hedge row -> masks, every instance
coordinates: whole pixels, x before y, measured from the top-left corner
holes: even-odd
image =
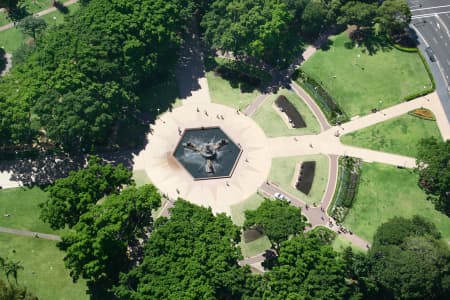
[[[310,77],[304,72],[300,69],[298,69],[293,73],[293,78],[315,101],[321,109],[324,114],[330,123],[334,125],[341,122],[345,122],[349,120],[349,117],[342,110],[334,99],[329,94],[317,81]]]
[[[396,48],[396,49],[404,52],[408,52],[412,53],[415,52],[419,52],[419,49],[415,47],[413,48],[408,47],[404,47],[398,44],[394,44],[394,48]]]
[[[343,222],[348,211],[352,206],[354,199],[356,195],[359,183],[360,175],[360,165],[361,161],[359,159],[347,157],[344,157],[339,159],[339,181],[338,188],[334,196],[331,207],[329,212],[332,217],[339,223]]]

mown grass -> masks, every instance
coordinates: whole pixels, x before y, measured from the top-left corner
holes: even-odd
[[[418,53],[411,53],[403,52],[392,47],[381,47],[374,53],[369,53],[365,47],[357,47],[352,44],[346,32],[332,38],[330,47],[325,50],[320,50],[304,63],[301,69],[323,86],[348,116],[368,114],[372,108],[385,108],[401,102],[406,96],[417,93],[430,87],[432,83],[420,58]]]
[[[85,294],[86,286],[83,280],[73,283],[68,271],[65,267],[63,261],[64,253],[56,247],[56,242],[32,237],[27,237],[8,234],[4,233],[0,233],[0,256],[16,262],[19,261],[25,270],[19,270],[18,277],[18,282],[26,287],[36,295],[39,299],[52,300],[81,300],[90,298]]]
[[[409,115],[404,115],[360,130],[341,137],[341,142],[349,145],[398,154],[414,157],[417,155],[417,146],[419,141],[423,138],[434,137],[440,140],[441,136],[439,129],[435,121],[427,120]]]
[[[364,163],[362,166],[362,173],[358,191],[353,204],[344,222],[345,226],[364,239],[371,241],[378,226],[395,216],[399,216],[408,218],[414,215],[420,215],[435,223],[437,227],[446,241],[450,241],[450,218],[442,213],[435,210],[434,206],[430,201],[426,200],[426,194],[418,187],[418,175],[411,170],[405,169],[399,169],[393,166],[376,163]]]

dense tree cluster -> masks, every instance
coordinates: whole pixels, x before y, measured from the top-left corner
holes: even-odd
[[[431,200],[434,201],[436,208],[450,216],[450,141],[443,142],[433,138],[422,139],[419,145],[419,149],[417,157],[418,172],[420,177],[419,180],[419,184],[426,192]]]
[[[259,207],[255,210],[249,210],[245,211],[245,218],[244,229],[255,228],[265,234],[269,239],[274,247],[278,249],[281,242],[287,240],[291,236],[303,233],[306,223],[306,218],[301,213],[300,209],[290,205],[287,201],[273,201],[269,199],[265,199]]]
[[[90,291],[96,297],[103,297],[107,298],[109,288],[118,281],[120,272],[126,272],[139,261],[142,254],[142,247],[153,227],[152,211],[160,206],[161,202],[160,194],[153,185],[145,185],[139,188],[132,187],[124,190],[121,194],[108,196],[102,204],[90,206],[87,212],[81,215],[77,224],[73,227],[73,231],[62,236],[62,240],[58,246],[67,253],[63,259],[73,279],[77,280],[81,277],[87,281]]]
[[[122,299],[240,299],[244,289],[245,276],[249,271],[245,268],[241,268],[237,262],[241,257],[240,250],[236,247],[240,237],[240,229],[232,223],[231,219],[223,214],[214,216],[210,209],[199,207],[182,200],[178,200],[171,212],[171,217],[159,219],[145,247],[145,256],[142,263],[127,274],[122,275],[121,283],[116,289],[117,296]]]
[[[170,68],[176,61],[176,54],[185,22],[190,15],[193,5],[189,0],[183,1],[146,0],[142,1],[104,0],[96,0],[88,3],[77,13],[66,22],[42,36],[35,51],[20,65],[16,66],[10,75],[3,79],[0,87],[0,145],[31,143],[39,131],[54,144],[62,146],[66,149],[91,149],[94,145],[103,144],[111,137],[112,129],[121,119],[132,118],[136,112],[138,99],[136,93],[138,89],[156,83]],[[34,36],[40,26],[30,17],[33,26],[26,26]]]
[[[346,283],[346,278],[345,265],[343,259],[328,245],[323,245],[321,240],[313,236],[298,236],[281,243],[278,257],[268,271],[262,276],[254,276],[249,279],[248,284],[248,295],[245,299],[339,299],[350,299],[355,292],[351,284]]]
[[[89,210],[89,206],[94,205],[101,199],[107,195],[120,192],[124,185],[128,185],[132,183],[132,173],[120,165],[116,167],[103,163],[101,159],[93,155],[89,160],[87,168],[77,171],[72,171],[68,177],[56,180],[54,185],[49,186],[47,190],[49,194],[48,200],[41,204],[41,214],[40,216],[43,221],[48,222],[53,229],[60,229],[66,226],[71,227],[78,223],[80,216]]]
[[[440,235],[435,226],[421,217],[416,216],[411,219],[394,218],[379,227],[374,237],[373,245],[369,252],[372,275],[379,286],[379,294],[384,299],[447,299],[450,295],[450,252],[448,246],[440,239]]]

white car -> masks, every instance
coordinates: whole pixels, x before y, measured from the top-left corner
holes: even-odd
[[[279,200],[288,201],[288,200],[285,195],[282,194],[278,192],[277,191],[274,195],[275,198]]]

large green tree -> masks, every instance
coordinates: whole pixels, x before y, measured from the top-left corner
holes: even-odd
[[[23,32],[23,33],[32,37],[35,42],[36,42],[37,37],[40,33],[44,31],[47,26],[47,24],[44,19],[35,17],[33,16],[28,16],[23,19],[19,22],[18,29]]]
[[[443,142],[433,138],[428,138],[420,141],[418,148],[417,163],[417,171],[419,174],[419,184],[429,196],[430,200],[434,202],[437,209],[445,213],[450,216],[450,140]]]
[[[274,265],[262,276],[253,276],[248,281],[248,294],[245,299],[340,299],[350,299],[354,292],[351,284],[346,284],[346,273],[344,261],[339,256],[329,245],[323,245],[322,241],[315,237],[308,237],[301,235],[281,243],[278,257]]]
[[[403,34],[407,29],[409,24],[411,20],[411,13],[408,4],[406,0],[386,0],[378,7],[377,12],[376,22],[380,25],[380,29],[389,35],[394,36],[399,34]]]
[[[244,229],[255,228],[262,231],[269,239],[274,247],[278,249],[281,242],[286,240],[291,236],[302,233],[306,224],[306,218],[301,214],[301,210],[299,208],[292,206],[286,201],[282,201],[265,199],[256,210],[249,210],[245,211],[245,218]]]
[[[243,291],[245,276],[249,269],[239,267],[237,262],[241,257],[240,251],[237,246],[240,236],[240,231],[238,227],[232,224],[231,219],[223,214],[213,215],[210,209],[199,207],[182,200],[178,200],[173,208],[169,219],[163,218],[159,219],[146,245],[145,253],[143,261],[140,265],[121,277],[121,283],[116,289],[116,295],[121,299],[133,300],[142,299],[239,299]]]
[[[49,194],[48,200],[40,205],[41,209],[40,219],[50,224],[53,229],[60,229],[66,226],[72,227],[77,223],[81,215],[87,212],[90,206],[96,204],[98,200],[110,194],[120,192],[123,186],[132,184],[132,173],[120,165],[116,167],[112,165],[103,163],[101,159],[93,155],[89,160],[87,168],[71,172],[68,177],[56,180],[54,185],[49,186],[47,190]]]
[[[376,4],[357,1],[349,1],[341,7],[341,14],[337,19],[338,23],[346,25],[356,25],[356,32],[360,31],[362,27],[371,27],[375,22],[375,18],[377,10],[377,6]]]
[[[88,211],[81,216],[77,224],[73,227],[73,231],[63,235],[62,240],[58,245],[65,253],[64,261],[73,279],[77,281],[80,277],[86,280],[93,295],[102,295],[118,281],[119,273],[128,271],[133,265],[139,262],[143,244],[152,230],[153,226],[152,211],[161,205],[160,194],[153,185],[145,185],[139,188],[132,187],[124,190],[121,194],[108,196],[102,204],[90,206]]]
[[[379,227],[374,237],[374,243],[368,254],[372,264],[371,273],[380,288],[377,298],[384,299],[447,299],[450,294],[450,249],[439,239],[439,234],[433,224],[416,216],[411,219],[397,217],[390,220]]]

